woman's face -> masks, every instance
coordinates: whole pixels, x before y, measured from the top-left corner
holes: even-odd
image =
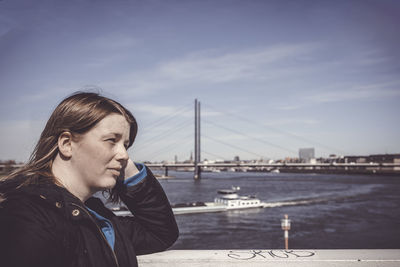
[[[71,162],[74,170],[72,170],[89,190],[94,193],[94,192],[114,187],[117,179],[120,175],[122,170],[125,166],[129,157],[126,149],[129,144],[129,138],[130,126],[126,119],[121,114],[113,113],[103,119],[90,130],[79,137],[77,142],[72,141],[72,153]]]

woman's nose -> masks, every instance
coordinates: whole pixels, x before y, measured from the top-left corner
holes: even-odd
[[[119,145],[118,148],[119,146],[117,154],[117,160],[122,161],[126,161],[130,158],[129,157],[127,150],[124,145]]]

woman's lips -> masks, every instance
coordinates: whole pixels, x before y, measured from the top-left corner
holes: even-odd
[[[121,169],[113,168],[108,169],[115,175],[119,176],[121,172]]]

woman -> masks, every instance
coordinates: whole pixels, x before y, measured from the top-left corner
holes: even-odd
[[[135,164],[128,158],[127,149],[133,144],[137,131],[137,124],[132,114],[117,102],[94,93],[76,93],[62,101],[53,112],[28,163],[21,169],[4,178],[0,184],[1,201],[0,205],[0,266],[83,266],[87,267],[116,266],[137,266],[136,255],[146,254],[165,250],[174,243],[178,236],[178,229],[168,200],[163,190],[149,169],[141,164]],[[106,190],[112,201],[122,201],[134,215],[133,217],[118,217],[106,208],[99,199],[92,197],[94,193]]]

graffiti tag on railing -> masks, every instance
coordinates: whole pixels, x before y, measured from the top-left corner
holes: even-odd
[[[252,250],[248,251],[230,251],[227,256],[233,259],[242,260],[249,260],[258,257],[258,258],[273,259],[292,259],[306,257],[311,257],[315,255],[315,252],[311,251],[299,250]]]

